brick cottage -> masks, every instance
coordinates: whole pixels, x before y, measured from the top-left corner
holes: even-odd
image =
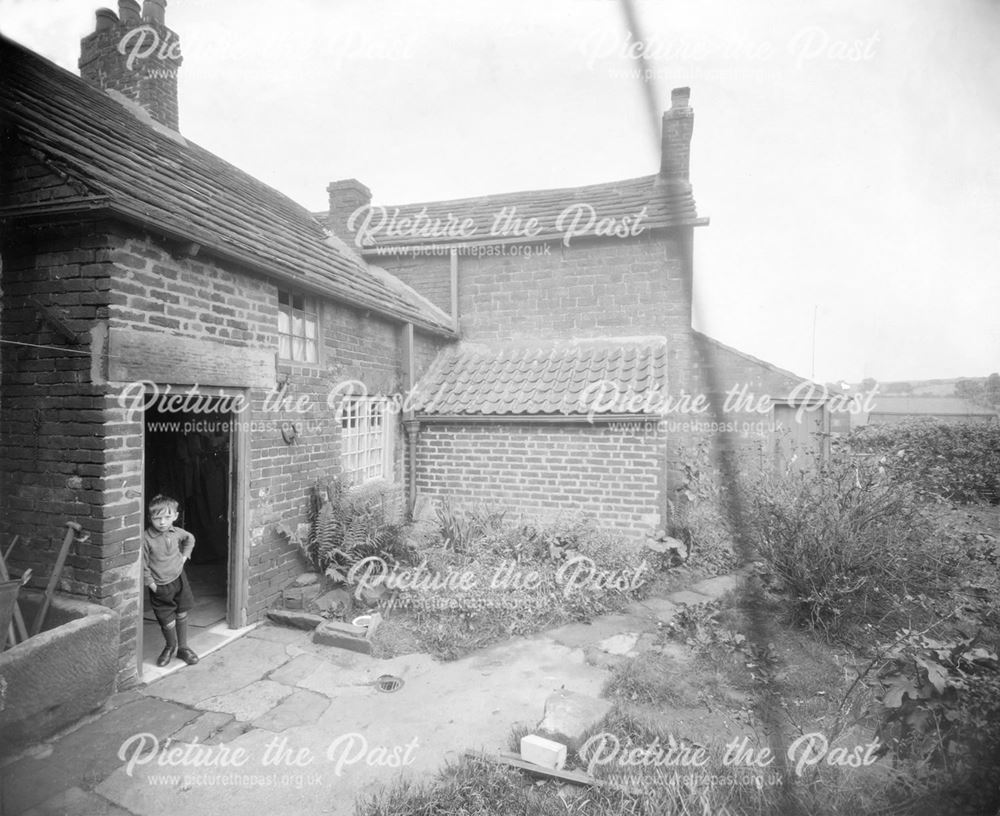
[[[682,462],[702,439],[718,450],[749,449],[776,461],[787,461],[795,450],[821,443],[829,425],[820,389],[790,373],[724,345],[692,329],[693,231],[708,222],[697,215],[688,173],[693,116],[687,87],[673,90],[671,108],[663,116],[661,166],[657,174],[604,184],[402,205],[372,205],[370,190],[355,178],[328,185],[330,208],[321,214],[333,232],[451,314],[462,340],[442,351],[417,386],[406,426],[412,451],[413,485],[425,497],[453,496],[510,506],[531,513],[584,512],[626,535],[641,535],[668,523],[669,500],[683,483]],[[710,394],[720,412],[710,411]]]
[[[116,45],[140,26],[166,43],[177,38],[164,24],[163,3],[121,1],[118,14],[101,9],[96,31],[82,42],[81,79],[8,40],[0,41],[2,133],[2,390],[0,394],[0,544],[20,535],[12,562],[47,577],[65,520],[78,521],[90,537],[71,552],[60,589],[117,610],[121,617],[120,682],[135,676],[141,612],[139,542],[146,498],[162,490],[181,498],[186,524],[201,541],[195,553],[222,565],[230,626],[256,621],[304,563],[285,533],[305,521],[309,486],[341,472],[354,481],[402,473],[402,446],[392,447],[391,421],[374,398],[351,399],[339,415],[326,405],[339,382],[359,380],[371,395],[403,392],[442,346],[457,337],[449,316],[404,284],[335,246],[309,211],[177,134],[176,51],[129,65]]]
[[[657,424],[663,399],[736,384],[777,400],[767,414],[732,412],[733,422],[784,419],[793,412],[797,378],[699,335],[691,330],[691,240],[697,218],[686,173],[691,120],[683,91],[665,117],[664,168],[656,175],[614,184],[402,207],[396,216],[457,217],[468,229],[443,240],[370,225],[359,247],[357,226],[371,209],[367,190],[355,181],[331,184],[330,233],[305,209],[179,134],[176,77],[181,60],[177,36],[164,25],[164,0],[120,0],[117,12],[100,9],[95,32],[83,39],[79,78],[11,41],[0,38],[2,281],[0,316],[0,545],[20,536],[11,562],[48,576],[64,521],[78,521],[90,537],[71,552],[60,588],[120,612],[119,684],[133,682],[141,663],[142,602],[138,547],[146,499],[163,490],[181,499],[186,526],[199,536],[199,557],[218,567],[230,627],[258,620],[305,563],[288,535],[306,520],[310,486],[339,474],[354,484],[381,477],[404,485],[411,502],[445,496],[502,503],[515,511],[585,513],[634,538],[664,523],[676,475],[675,448],[707,429]],[[539,232],[486,235],[505,206],[511,218],[538,218]],[[566,239],[566,209],[574,205],[604,226]],[[824,417],[818,411],[794,428],[801,439]],[[742,428],[734,439],[775,441]]]

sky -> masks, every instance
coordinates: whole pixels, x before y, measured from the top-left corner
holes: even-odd
[[[696,327],[752,355],[817,380],[894,380],[983,376],[1000,369],[1000,163],[996,158],[1000,120],[1000,7],[998,0],[633,0],[637,30],[630,30],[618,0],[214,0],[169,0],[165,22],[181,38],[180,129],[184,135],[314,210],[326,210],[329,181],[356,177],[370,188],[378,205],[600,183],[655,173],[659,166],[659,135],[650,124],[637,54],[643,55],[659,111],[668,108],[671,87],[690,86],[695,118],[690,174],[700,214],[711,221],[695,235]],[[96,4],[83,0],[0,0],[0,31],[77,74],[80,38],[93,31]]]

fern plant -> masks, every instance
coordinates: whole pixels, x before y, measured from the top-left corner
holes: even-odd
[[[338,477],[326,483],[318,483],[312,487],[310,509],[310,534],[302,549],[317,570],[338,582],[346,582],[351,567],[366,557],[380,557],[389,568],[402,563],[411,563],[415,558],[415,551],[405,540],[403,526],[389,519],[396,514],[394,496],[397,488],[390,483],[380,481],[353,488]]]

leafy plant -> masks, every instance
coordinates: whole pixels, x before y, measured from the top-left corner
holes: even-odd
[[[345,582],[352,565],[367,557],[374,556],[381,558],[390,567],[400,563],[412,563],[416,557],[413,548],[406,543],[402,525],[392,520],[395,487],[387,482],[376,481],[354,489],[341,480],[336,478],[325,484],[316,484],[311,492],[310,532],[307,542],[299,545],[318,571],[339,582]]]
[[[847,453],[865,455],[875,460],[882,469],[894,479],[911,483],[922,496],[963,503],[988,502],[994,504],[1000,503],[1000,423],[949,424],[926,420],[895,424],[864,426],[851,433],[842,445]]]
[[[978,812],[995,812],[1000,805],[1000,687],[1000,663],[995,652],[977,644],[975,637],[949,640],[929,638],[924,633],[904,631],[886,654],[885,662],[877,676],[882,690],[877,735],[893,759],[905,761],[923,777],[936,776],[937,787],[932,793],[942,811],[957,812],[956,799],[968,807],[970,796]],[[950,806],[944,807],[941,800],[950,800]]]
[[[448,495],[438,501],[436,509],[439,531],[445,549],[460,553],[469,552],[474,542],[478,539],[503,527],[506,510],[492,505],[476,504],[469,509],[464,508]]]
[[[956,547],[934,514],[921,503],[911,484],[891,479],[870,463],[836,459],[813,470],[793,472],[759,483],[748,492],[746,523],[766,572],[788,601],[795,621],[830,634],[843,634],[859,625],[881,626],[901,609],[914,608],[914,598],[946,595],[960,563]]]

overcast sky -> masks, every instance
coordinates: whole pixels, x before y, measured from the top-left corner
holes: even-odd
[[[691,175],[700,212],[712,222],[696,232],[695,281],[700,328],[742,350],[809,377],[812,372],[814,314],[816,318],[815,374],[818,379],[885,380],[985,375],[1000,368],[1000,227],[1000,3],[989,0],[739,0],[635,0],[644,40],[628,30],[618,0],[287,0],[282,2],[169,0],[166,23],[179,34],[184,59],[179,79],[181,132],[314,210],[325,209],[327,182],[355,176],[372,189],[374,203],[387,204],[594,183],[650,174],[658,170],[658,135],[651,132],[633,54],[645,50],[663,110],[673,86],[690,85],[695,117]],[[97,2],[82,0],[0,0],[0,30],[76,73],[80,38],[93,30]]]

